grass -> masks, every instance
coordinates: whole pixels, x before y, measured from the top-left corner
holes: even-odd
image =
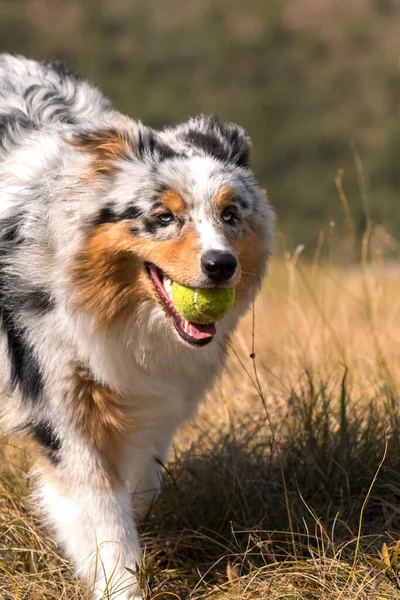
[[[200,409],[196,420],[180,429],[164,477],[164,489],[140,535],[146,552],[141,574],[148,598],[223,600],[391,600],[400,598],[400,418],[398,390],[400,370],[400,267],[396,262],[384,264],[380,252],[371,246],[367,264],[365,243],[361,267],[336,268],[320,257],[311,265],[302,262],[299,252],[276,259],[254,312],[244,319],[234,339],[224,375]],[[41,528],[29,509],[29,456],[19,441],[4,440],[0,452],[0,599],[84,600],[90,597],[74,580],[70,568],[47,531]]]

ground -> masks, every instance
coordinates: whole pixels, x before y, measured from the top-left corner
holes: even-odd
[[[379,229],[369,228],[357,250],[361,257],[357,264],[343,269],[330,264],[328,248],[317,250],[313,264],[303,262],[300,252],[275,258],[254,311],[245,318],[233,340],[226,370],[194,420],[180,430],[164,473],[164,490],[140,533],[146,556],[140,574],[147,598],[223,600],[356,600],[392,600],[400,597],[400,414],[398,407],[400,308],[400,266],[383,260],[387,239],[379,235]],[[1,444],[0,481],[0,599],[84,600],[91,597],[74,581],[72,571],[52,539],[51,533],[42,528],[30,511],[29,490],[32,484],[29,454],[20,442],[10,438]]]

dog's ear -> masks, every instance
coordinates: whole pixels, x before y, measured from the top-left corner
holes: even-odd
[[[188,121],[183,127],[183,131],[180,137],[189,144],[202,149],[205,152],[222,161],[232,162],[238,166],[245,167],[249,167],[250,155],[252,146],[250,139],[244,129],[235,124],[222,121],[218,116],[204,116],[202,115]]]
[[[91,155],[92,159],[90,166],[91,174],[113,175],[118,167],[118,162],[129,159],[137,146],[135,137],[132,131],[126,128],[119,128],[112,126],[100,128],[96,130],[87,130],[77,134],[67,142],[81,152]]]
[[[92,159],[90,168],[91,174],[112,175],[116,172],[121,161],[132,160],[157,160],[161,161],[176,156],[176,152],[161,140],[159,133],[154,130],[139,123],[135,123],[119,115],[107,125],[94,130],[85,130],[75,135],[73,139],[67,142],[80,151],[91,155]]]

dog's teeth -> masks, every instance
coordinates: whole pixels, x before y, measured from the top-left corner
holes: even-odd
[[[172,283],[170,278],[166,277],[164,277],[163,284],[164,284],[164,288],[168,294],[170,296],[171,296],[172,290]]]

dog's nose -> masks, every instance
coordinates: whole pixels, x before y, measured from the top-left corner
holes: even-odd
[[[234,255],[227,251],[209,250],[201,258],[202,271],[212,280],[216,282],[221,282],[227,280],[235,273],[237,266],[237,260]]]

